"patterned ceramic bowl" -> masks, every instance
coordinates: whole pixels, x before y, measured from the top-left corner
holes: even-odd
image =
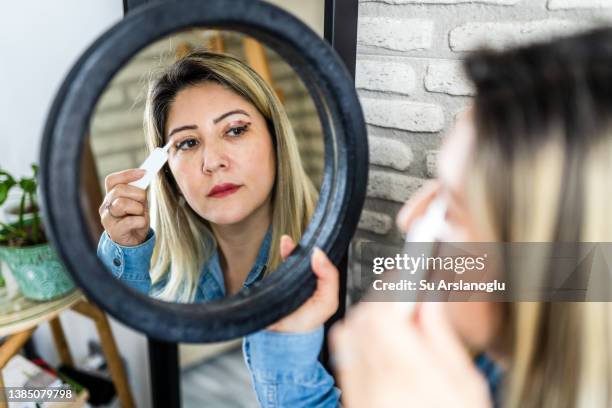
[[[75,286],[72,280],[55,252],[49,243],[26,247],[12,247],[0,246],[0,258],[4,260],[8,265],[18,284],[21,291],[26,298],[34,300],[45,301],[60,297],[71,291]]]

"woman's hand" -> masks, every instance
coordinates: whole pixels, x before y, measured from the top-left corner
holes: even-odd
[[[128,184],[139,179],[146,173],[142,169],[130,169],[108,175],[105,179],[105,186],[106,194],[99,211],[102,224],[111,240],[122,246],[135,246],[144,242],[148,232],[150,223],[146,191]]]
[[[353,308],[345,320],[334,325],[330,333],[330,343],[344,403],[348,408],[371,407],[383,408],[403,406],[426,407],[448,407],[455,406],[479,408],[492,406],[486,382],[475,367],[469,354],[447,320],[442,303],[425,303],[418,305],[415,316],[411,318],[402,303],[384,302],[365,302]]]
[[[317,328],[330,318],[334,314],[338,307],[339,285],[339,273],[337,269],[321,249],[315,248],[311,260],[311,267],[317,278],[316,288],[313,294],[307,301],[291,314],[268,327],[268,330],[295,333],[311,331]],[[282,259],[286,259],[296,246],[295,242],[288,236],[282,235],[280,245],[280,251]]]

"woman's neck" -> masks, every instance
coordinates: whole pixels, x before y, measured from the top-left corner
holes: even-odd
[[[271,221],[271,208],[269,199],[241,222],[229,225],[212,224],[211,228],[218,244],[219,258],[224,277],[226,295],[237,293],[242,287],[257,258],[261,246]]]

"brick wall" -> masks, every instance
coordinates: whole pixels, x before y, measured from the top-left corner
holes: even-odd
[[[461,61],[466,54],[480,46],[505,47],[571,32],[593,25],[612,22],[612,0],[360,0],[359,10],[356,84],[367,122],[370,148],[370,171],[366,203],[352,247],[349,293],[353,302],[361,296],[359,286],[360,242],[375,242],[383,247],[400,244],[402,239],[395,226],[395,216],[402,204],[425,180],[434,176],[437,153],[443,134],[453,123],[455,116],[469,104],[474,91],[462,74]]]

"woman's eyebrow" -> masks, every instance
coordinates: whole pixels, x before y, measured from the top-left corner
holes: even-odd
[[[213,123],[216,124],[220,121],[228,116],[235,114],[243,114],[249,117],[250,117],[247,112],[241,109],[237,109],[235,110],[229,111],[219,116],[213,120]]]
[[[192,130],[197,129],[197,125],[186,125],[184,126],[178,127],[169,132],[167,139],[169,140],[172,135],[180,131],[187,130]]]

